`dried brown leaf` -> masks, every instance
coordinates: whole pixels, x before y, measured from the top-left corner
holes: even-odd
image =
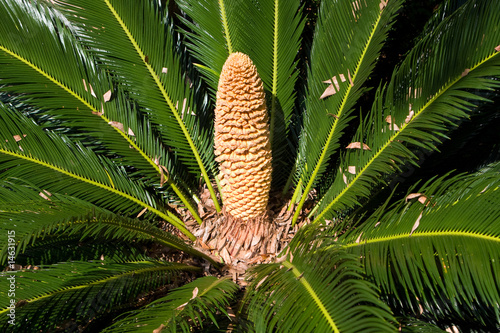
[[[163,185],[165,181],[164,172],[163,174],[163,170],[160,166],[159,170],[160,172],[160,186],[164,186]]]
[[[408,202],[409,200],[423,196],[423,194],[421,193],[413,193],[409,194],[405,199],[405,202]]]
[[[187,302],[186,302],[182,304],[177,307],[176,310],[181,310],[189,303]],[[161,330],[161,328],[162,330],[161,326],[157,329],[160,329],[160,330],[156,332],[161,332]],[[157,330],[153,331],[153,333],[156,331]]]
[[[104,105],[105,104],[101,103],[101,112],[93,111],[92,110],[92,114],[96,115],[101,116],[104,114]]]
[[[426,196],[422,196],[418,198],[418,201],[421,203],[426,205],[427,206],[428,204],[428,203],[426,204],[427,198]]]
[[[138,218],[144,214],[147,210],[147,207],[145,208],[138,213],[137,218]]]
[[[335,75],[332,79],[332,83],[336,86],[335,87],[337,90],[338,92],[340,89],[340,85],[338,81],[336,76]]]
[[[467,68],[462,72],[461,77],[467,76],[466,75],[471,71],[469,70],[471,69]]]
[[[193,289],[193,293],[191,299],[191,300],[195,298],[198,294],[199,290],[198,287],[196,287]]]
[[[410,233],[409,235],[410,237],[413,233],[418,227],[423,214],[423,212],[421,212],[414,224]]]
[[[90,89],[91,95],[96,98],[97,98],[97,97],[93,89],[93,88],[90,83],[88,85]]]
[[[111,94],[111,90],[108,90],[103,96],[104,102],[108,102],[111,98],[112,92]]]
[[[407,202],[412,199],[418,198],[418,201],[422,204],[426,206],[428,206],[430,202],[428,198],[424,195],[421,193],[411,193],[405,198],[405,202]]]
[[[393,122],[391,115],[390,115],[386,117],[385,120],[390,125],[389,128],[393,130],[398,131],[400,130],[398,126]]]
[[[321,96],[320,95],[320,99],[323,99],[330,96],[335,94],[336,92],[335,88],[334,88],[333,84],[330,84],[325,90]]]
[[[166,182],[167,181],[169,177],[169,173],[167,168],[165,166],[161,165],[159,165],[161,177],[160,183],[161,181],[161,186],[163,186],[164,182]]]
[[[125,132],[124,129],[124,125],[122,123],[115,121],[111,121],[107,124],[109,124],[114,127],[118,129],[123,132]]]
[[[152,331],[152,333],[161,333],[161,331],[165,328],[167,327],[163,324],[160,325],[160,326]],[[179,306],[178,310],[180,308]],[[183,306],[186,304],[182,305]]]
[[[49,197],[53,195],[49,192],[50,191],[44,190],[39,193],[39,194],[42,198],[46,200],[51,201]]]
[[[413,117],[414,115],[414,111],[412,109],[412,104],[409,104],[409,112],[408,116],[405,119],[405,123],[409,123]]]
[[[361,142],[353,142],[346,146],[347,149],[361,149],[362,146],[363,148],[363,150],[371,150],[371,148],[366,144],[365,143],[361,144]]]
[[[360,243],[363,232],[361,232],[355,242],[355,243],[359,244]]]
[[[352,2],[354,9],[355,10],[359,10],[360,8],[360,6],[359,1],[356,1]]]

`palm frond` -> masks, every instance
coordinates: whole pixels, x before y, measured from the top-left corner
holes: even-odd
[[[464,0],[444,0],[439,5],[434,11],[432,16],[426,23],[421,34],[422,37],[427,35],[436,28],[437,28],[444,18],[448,17],[461,7],[465,2]]]
[[[159,299],[138,311],[134,311],[127,316],[106,329],[102,332],[122,332],[126,331],[143,332],[150,332],[156,329],[172,332],[192,332],[193,327],[198,327],[203,328],[205,320],[209,319],[217,325],[216,315],[220,312],[227,316],[226,308],[238,289],[237,285],[228,279],[218,279],[212,276],[206,276],[195,280],[192,282],[181,287],[173,290],[165,297]]]
[[[0,181],[0,229],[6,233],[14,231],[16,243],[17,251],[16,255],[25,250],[27,244],[31,241],[33,232],[38,229],[43,229],[44,226],[59,220],[69,219],[73,217],[88,213],[92,209],[92,205],[84,201],[38,189],[36,190],[17,182]],[[7,253],[8,240],[5,238],[0,240],[0,265],[6,261]]]
[[[63,126],[69,127],[94,137],[113,153],[117,153],[162,185],[163,171],[160,163],[168,168],[173,176],[166,181],[191,212],[195,218],[199,219],[196,211],[177,185],[172,180],[179,181],[179,177],[175,177],[179,170],[172,170],[171,157],[165,152],[165,148],[154,144],[155,141],[147,122],[141,122],[123,99],[121,92],[115,89],[107,76],[96,67],[92,59],[71,34],[78,28],[73,26],[58,13],[50,10],[37,3],[9,0],[2,3],[0,7],[0,77],[2,85],[0,90],[11,93],[10,100],[33,106],[37,108],[51,119],[49,126],[56,121],[63,122]],[[114,92],[111,100],[104,95]],[[19,25],[25,28],[18,29]]]
[[[52,325],[51,329],[66,320],[73,319],[75,325],[94,319],[104,312],[132,301],[141,293],[169,283],[173,277],[184,271],[197,271],[199,268],[182,264],[151,261],[116,263],[107,263],[103,261],[93,262],[69,262],[46,266],[35,269],[0,273],[2,284],[6,283],[8,277],[14,275],[16,288],[15,297],[20,303],[16,308],[16,332],[22,332],[48,329],[47,324]],[[7,297],[8,287],[4,285],[1,292],[2,298],[0,305],[2,317],[0,324],[5,331],[9,327],[8,318],[6,314],[9,310],[9,297]]]
[[[351,112],[356,102],[365,90],[363,85],[370,74],[384,41],[386,34],[394,19],[396,11],[401,5],[401,1],[392,1],[383,9],[378,2],[361,3],[349,1],[328,2],[321,2],[320,14],[315,31],[311,54],[305,110],[304,124],[299,143],[299,150],[296,165],[298,181],[294,197],[302,192],[293,222],[296,221],[310,190],[318,183],[327,167],[329,159],[339,148],[339,140],[351,117]]]
[[[245,301],[249,317],[255,323],[257,332],[375,332],[396,331],[391,322],[395,322],[387,308],[379,299],[372,284],[362,279],[361,266],[356,256],[348,254],[330,241],[319,242],[309,238],[310,233],[304,232],[301,236],[297,235],[290,246],[290,255],[281,263],[264,264],[251,268],[248,274],[250,281]]]
[[[452,15],[447,18],[417,45],[402,64],[395,72],[389,85],[384,89],[379,90],[371,114],[357,133],[355,139],[363,141],[372,150],[354,149],[345,153],[335,181],[322,199],[316,217],[317,221],[332,218],[341,210],[359,205],[360,199],[368,196],[371,188],[384,182],[384,175],[396,172],[403,163],[411,161],[415,164],[416,157],[413,152],[419,149],[436,150],[436,145],[459,120],[468,116],[476,107],[476,103],[488,100],[485,95],[488,91],[500,86],[498,79],[500,72],[500,53],[495,50],[500,40],[500,32],[497,28],[500,17],[500,2],[469,1]]]
[[[133,261],[142,261],[150,259],[144,252],[143,243],[127,242],[116,240],[112,243],[103,238],[89,239],[81,240],[81,236],[76,234],[66,236],[58,234],[46,236],[42,240],[38,240],[32,245],[28,246],[27,250],[15,256],[15,268],[21,267],[27,269],[39,266],[45,266],[62,262],[85,261],[85,262],[98,259],[110,262],[121,263]]]
[[[112,213],[76,199],[55,194],[51,195],[49,201],[39,196],[37,191],[22,191],[23,195],[31,196],[29,202],[26,198],[18,204],[11,202],[0,204],[0,210],[2,214],[2,222],[0,229],[6,231],[15,230],[16,245],[18,253],[25,251],[28,245],[32,245],[50,236],[65,237],[78,235],[78,243],[87,239],[104,239],[108,241],[136,242],[136,243],[148,241],[182,251],[191,255],[204,258],[216,265],[212,258],[196,250],[177,237],[156,227],[149,222],[137,219],[132,219]],[[10,244],[6,240],[0,240],[0,262],[4,262],[7,257],[7,249]],[[10,188],[6,190],[0,187],[0,193],[19,192],[20,187]]]
[[[398,318],[400,323],[401,330],[400,331],[404,333],[444,333],[447,331],[442,330],[437,326],[433,324],[426,322],[413,318]]]
[[[144,182],[146,186],[152,185],[171,200],[176,202],[180,199],[182,203],[191,213],[194,218],[201,224],[201,220],[192,202],[184,193],[192,193],[198,184],[189,183],[190,178],[185,167],[176,163],[174,154],[163,144],[149,120],[141,116],[139,110],[126,100],[125,93],[117,88],[114,100],[117,108],[108,108],[107,114],[112,120],[113,126],[128,134],[133,139],[134,145],[124,145],[122,140],[107,139],[108,131],[88,129],[86,132],[105,142],[110,155],[119,156],[113,159],[114,163],[134,168],[134,178]],[[194,194],[193,199],[198,200]]]
[[[388,209],[378,211],[360,227],[340,237],[339,240],[347,251],[363,258],[366,273],[379,287],[395,311],[408,311],[427,320],[454,319],[453,323],[472,324],[477,327],[496,327],[500,321],[500,311],[498,307],[500,300],[500,269],[496,263],[500,257],[500,163],[479,173],[468,176],[460,175],[447,179],[441,178],[432,180]]]
[[[155,200],[140,184],[131,180],[124,171],[107,160],[94,154],[91,150],[71,142],[63,136],[58,136],[45,131],[24,116],[11,110],[0,104],[1,109],[0,116],[1,141],[0,146],[0,166],[4,169],[3,176],[7,178],[20,178],[30,182],[38,187],[51,193],[64,193],[106,208],[112,208],[128,214],[137,213],[141,209],[145,209],[171,223],[188,236],[194,238],[177,217],[168,211],[162,211],[157,208]]]
[[[58,7],[78,27],[77,36],[117,79],[117,83],[123,87],[139,105],[144,114],[150,119],[155,128],[161,135],[161,140],[175,151],[175,156],[197,177],[201,174],[219,211],[219,207],[207,171],[214,162],[213,148],[206,143],[211,141],[211,132],[201,126],[197,112],[205,112],[193,104],[193,98],[187,77],[182,73],[179,58],[175,51],[169,19],[164,9],[150,2],[121,1],[107,0],[94,0],[82,6],[81,2],[74,0],[70,1],[56,1]]]

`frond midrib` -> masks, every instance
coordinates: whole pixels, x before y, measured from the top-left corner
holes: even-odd
[[[86,183],[103,189],[127,199],[143,207],[159,216],[175,226],[194,241],[194,236],[182,225],[173,216],[169,216],[148,204],[130,195],[115,188],[87,178],[71,172],[57,166],[50,164],[39,159],[10,151],[0,147],[0,153],[15,157],[53,170],[57,172]],[[170,214],[172,213],[168,212],[166,213]]]
[[[0,45],[0,49],[10,55],[32,68],[46,78],[67,92],[74,97],[88,108],[91,112],[95,114],[99,117],[107,124],[111,121],[101,112],[78,94],[67,86],[65,85],[37,66],[21,56],[11,51]],[[153,167],[160,174],[160,168],[152,162],[150,158],[137,146],[133,140],[127,135],[122,131],[115,126],[109,126],[114,130],[120,134],[127,142],[131,146],[139,152]]]
[[[346,103],[350,93],[353,87],[356,82],[356,78],[360,69],[368,49],[382,17],[382,10],[377,18],[376,22],[374,24],[369,37],[366,43],[360,58],[353,73],[352,84],[349,84],[343,98],[338,112],[334,118],[334,123],[330,131],[324,147],[328,147],[336,130],[339,121],[343,114]],[[322,165],[327,153],[327,149],[323,148],[322,152],[305,188],[292,220],[292,226],[296,222],[300,214],[302,207],[306,200],[310,190]],[[298,186],[295,191],[296,193],[299,189]]]
[[[25,64],[70,94],[84,105],[94,114],[99,117],[107,124],[111,124],[111,119],[109,119],[101,112],[77,93],[42,69],[20,55],[0,45],[0,50],[19,60],[21,62]],[[155,164],[153,160],[137,145],[135,141],[130,138],[126,133],[115,126],[108,126],[114,131],[118,133],[127,143],[131,147],[141,155],[153,168],[160,176],[162,172],[159,166]],[[186,206],[191,212],[197,221],[200,223],[202,222],[192,206],[177,186],[170,179],[167,179],[167,183],[179,197]]]
[[[233,49],[232,45],[231,38],[229,31],[228,21],[227,14],[226,15],[224,0],[218,0],[219,8],[223,27],[224,31],[224,35],[227,41],[228,53],[231,54],[233,53]]]
[[[318,295],[315,291],[311,285],[298,269],[290,262],[287,260],[282,263],[282,265],[289,269],[291,269],[295,277],[303,286],[307,291],[314,301],[329,324],[332,331],[336,333],[340,333],[340,332],[333,319],[328,312],[328,311]]]
[[[399,131],[396,131],[369,160],[365,167],[358,172],[349,185],[345,187],[316,217],[314,221],[320,221],[323,216],[341,199],[343,195],[353,188],[357,180],[364,175],[364,174],[369,168],[393,142],[397,141],[398,136],[416,119],[428,108],[441,96],[463,78],[462,76],[458,76],[455,80],[451,80],[446,86],[446,84],[438,90],[436,94],[416,112],[413,118],[407,123],[402,124]],[[492,53],[491,55],[478,62],[477,64],[471,67],[469,73],[472,72],[484,63],[496,56],[498,53]]]
[[[458,230],[452,231],[421,231],[415,230],[413,233],[409,232],[401,234],[395,235],[390,235],[382,237],[377,237],[371,238],[364,240],[362,239],[358,242],[353,242],[341,245],[344,249],[351,248],[372,244],[378,243],[389,242],[396,240],[403,239],[426,238],[451,237],[465,237],[480,240],[494,242],[500,244],[500,236],[492,236],[475,232],[471,232]]]
[[[167,103],[169,108],[174,116],[185,138],[189,145],[202,174],[204,180],[210,193],[217,211],[219,212],[221,209],[207,173],[200,156],[188,131],[172,100],[162,84],[159,77],[158,77],[150,64],[146,60],[146,56],[142,50],[134,37],[109,0],[104,0],[109,9],[124,32],[146,68],[156,84],[163,97]]]
[[[277,91],[278,67],[278,45],[279,17],[279,0],[275,0],[274,10],[273,41],[273,59],[272,80],[271,101],[270,124],[270,135],[269,139],[272,144],[273,141],[275,127],[277,107],[277,103],[276,99]]]

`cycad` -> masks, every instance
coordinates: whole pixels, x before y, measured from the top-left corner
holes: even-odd
[[[497,331],[500,327],[499,259],[500,255],[499,165],[497,161],[473,173],[435,177],[406,189],[391,191],[389,184],[424,152],[431,151],[468,116],[492,112],[489,102],[498,98],[500,70],[500,4],[493,0],[445,1],[387,82],[381,82],[372,94],[368,83],[403,1],[322,1],[315,17],[305,18],[303,10],[316,2],[265,0],[251,1],[179,0],[166,6],[163,2],[123,0],[49,1],[5,0],[0,6],[0,173],[0,224],[3,231],[0,258],[9,270],[2,273],[2,324],[5,331],[185,331],[200,330],[330,332],[437,331],[453,326],[464,331]],[[223,129],[215,114],[230,103],[216,102],[223,65],[231,54],[253,63],[261,79],[258,123],[249,117],[248,129],[258,129],[262,161],[246,169],[245,159],[231,160],[232,153],[245,154],[255,147],[223,146],[238,141],[238,129]],[[366,96],[374,96],[370,111],[360,107]],[[258,183],[239,171],[240,167],[263,179]],[[11,294],[10,276],[15,275],[15,295]],[[247,208],[238,196],[252,198]],[[304,26],[314,27],[314,35],[308,35]],[[243,293],[233,281],[247,285]],[[237,88],[224,94],[240,94]],[[11,300],[16,306],[13,318]]]

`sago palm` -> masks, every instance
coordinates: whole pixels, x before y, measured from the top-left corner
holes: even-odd
[[[493,119],[500,85],[500,2],[487,0],[443,1],[397,66],[381,76],[376,62],[395,51],[384,46],[405,3],[399,0],[286,0],[178,0],[173,2],[138,0],[4,0],[0,5],[0,257],[5,268],[0,277],[0,321],[4,332],[104,331],[109,332],[211,331],[272,332],[388,332],[498,331],[500,327],[500,166],[494,157],[475,171],[427,177],[412,185],[396,186],[400,175],[422,162],[418,157],[432,152],[468,118]]]

